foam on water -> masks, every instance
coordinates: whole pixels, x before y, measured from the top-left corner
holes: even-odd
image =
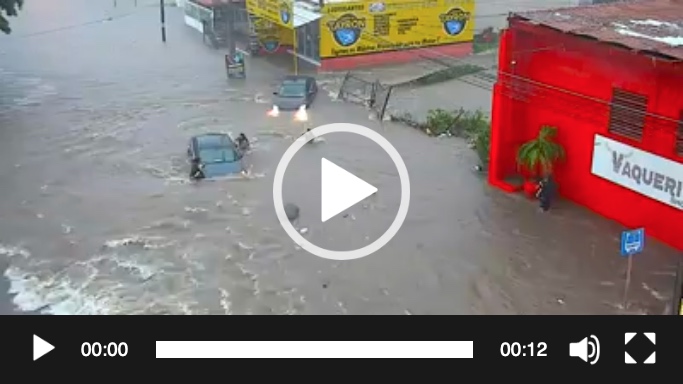
[[[164,248],[169,246],[174,243],[169,241],[164,242],[165,238],[158,236],[148,236],[135,235],[120,239],[106,241],[104,245],[105,248],[116,248],[128,246],[138,246],[144,249],[155,249]]]
[[[74,261],[66,264],[58,258],[42,260],[34,256],[27,250],[19,247],[0,245],[0,255],[7,257],[10,263],[3,276],[9,281],[9,293],[16,308],[21,311],[57,315],[152,314],[156,313],[173,314],[203,313],[187,286],[193,274],[205,269],[200,259],[188,260],[169,259],[160,256],[158,249],[170,245],[160,237],[147,237],[137,235],[108,241],[103,244],[102,253],[86,260]],[[216,291],[216,295],[221,295],[221,307],[230,306],[226,295]],[[171,291],[167,287],[181,287]]]
[[[29,258],[32,254],[27,250],[20,247],[11,246],[0,244],[0,255],[9,258],[19,256],[23,258]]]

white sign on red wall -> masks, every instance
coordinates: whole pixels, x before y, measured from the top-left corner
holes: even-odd
[[[600,135],[595,134],[591,173],[607,180],[683,211],[683,164],[653,154]]]

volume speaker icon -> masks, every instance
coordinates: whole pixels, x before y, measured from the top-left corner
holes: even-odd
[[[600,356],[600,345],[599,341],[596,336],[592,335],[587,337],[580,341],[575,343],[570,343],[569,353],[570,357],[578,357],[584,361],[589,363],[593,366],[599,360]]]

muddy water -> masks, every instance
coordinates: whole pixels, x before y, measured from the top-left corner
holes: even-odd
[[[168,44],[159,43],[158,9],[101,1],[70,0],[58,7],[47,0],[31,0],[14,24],[14,35],[0,39],[0,264],[4,271],[0,312],[33,312],[60,314],[453,314],[484,313],[611,313],[619,296],[620,265],[611,250],[618,229],[568,205],[543,218],[525,201],[492,191],[470,169],[476,162],[473,153],[457,140],[433,140],[407,128],[373,121],[364,109],[320,96],[311,112],[311,125],[347,121],[378,129],[402,154],[411,174],[412,198],[408,219],[394,241],[374,255],[356,262],[333,262],[312,257],[292,243],[277,222],[272,205],[272,177],[280,155],[304,128],[287,117],[268,119],[265,114],[273,87],[287,69],[262,60],[249,60],[247,81],[226,82],[221,53],[206,48],[194,31],[184,27],[179,10],[168,9]],[[368,243],[381,234],[396,214],[399,185],[395,169],[378,149],[345,136],[328,138],[297,156],[286,176],[284,198],[303,207],[300,225],[313,242],[343,250]],[[184,151],[190,135],[212,131],[248,134],[256,143],[248,158],[249,176],[196,184],[188,182]],[[325,225],[318,223],[320,157],[324,156],[377,186],[381,193]],[[666,248],[654,246],[649,266],[636,279],[633,298],[644,309],[658,312],[662,303],[651,292],[663,292],[670,276]]]

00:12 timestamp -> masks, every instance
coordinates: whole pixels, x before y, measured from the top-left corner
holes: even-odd
[[[533,342],[526,344],[522,344],[518,342],[505,342],[501,344],[500,349],[501,356],[506,357],[546,357],[547,355],[546,350],[548,345],[544,342]]]

